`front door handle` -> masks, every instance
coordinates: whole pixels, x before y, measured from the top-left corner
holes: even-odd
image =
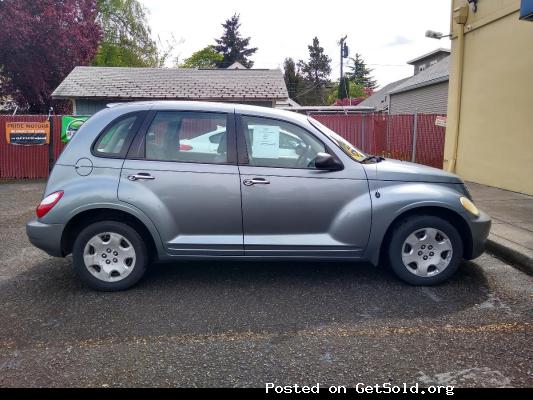
[[[258,184],[270,184],[270,183],[267,179],[263,178],[254,178],[250,179],[246,179],[242,182],[246,186],[250,186]]]
[[[156,178],[154,177],[148,173],[139,173],[137,174],[129,175],[128,178],[130,181],[143,180],[153,180]]]

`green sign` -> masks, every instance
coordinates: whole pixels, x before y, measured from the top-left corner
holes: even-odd
[[[65,143],[69,142],[70,140],[77,131],[90,116],[62,116],[61,140]]]

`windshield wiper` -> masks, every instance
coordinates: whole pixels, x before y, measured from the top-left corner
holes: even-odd
[[[368,155],[368,156],[364,158],[361,162],[364,163],[368,163],[373,162],[378,163],[384,160],[385,160],[385,158],[380,156],[372,155]]]

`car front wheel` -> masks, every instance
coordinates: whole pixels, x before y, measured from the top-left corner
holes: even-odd
[[[116,221],[100,221],[92,224],[83,229],[76,239],[73,248],[73,262],[76,273],[83,282],[93,289],[103,291],[115,291],[127,289],[139,281],[146,271],[148,260],[146,245],[137,231],[130,226]]]
[[[457,271],[463,255],[463,245],[461,237],[456,228],[446,220],[433,216],[415,215],[407,218],[402,221],[394,228],[389,246],[389,261],[393,270],[399,278],[410,284],[417,285],[433,285],[441,283],[450,278]]]

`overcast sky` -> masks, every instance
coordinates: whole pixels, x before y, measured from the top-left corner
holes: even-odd
[[[221,23],[235,12],[241,15],[241,33],[252,38],[251,45],[259,49],[252,58],[255,62],[254,68],[281,68],[285,58],[308,59],[307,45],[311,43],[314,36],[318,37],[327,54],[332,58],[332,78],[337,79],[340,67],[338,40],[346,34],[351,57],[357,52],[363,55],[364,60],[374,69],[373,74],[381,86],[412,74],[412,67],[405,64],[409,60],[440,47],[450,48],[449,39],[438,40],[425,38],[425,31],[429,29],[448,34],[450,23],[451,0],[271,0],[267,1],[239,0],[198,0],[194,1],[158,0],[139,0],[149,9],[149,19],[153,34],[166,41],[173,35],[177,42],[175,53],[182,60],[193,52],[213,43],[222,33]]]

